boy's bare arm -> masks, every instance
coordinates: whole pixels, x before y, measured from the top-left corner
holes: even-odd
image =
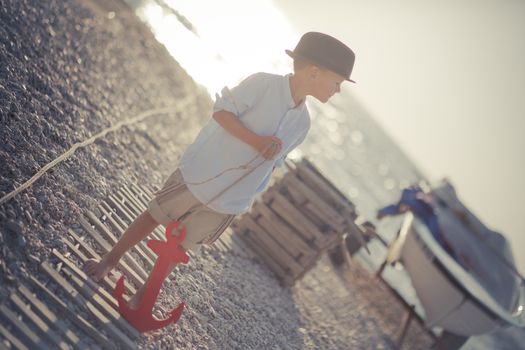
[[[214,120],[233,136],[257,150],[266,159],[273,159],[281,150],[282,141],[274,136],[260,136],[245,127],[235,114],[222,110],[214,113],[213,116]]]

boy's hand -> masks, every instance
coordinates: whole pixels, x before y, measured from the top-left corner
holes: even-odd
[[[254,146],[259,153],[266,159],[269,160],[274,159],[276,155],[280,153],[282,146],[282,141],[278,138],[274,136],[259,136]]]
[[[278,138],[274,136],[260,136],[245,127],[239,119],[233,113],[222,110],[213,114],[213,119],[228,132],[235,137],[254,148],[266,159],[274,159],[276,155],[280,153],[282,146],[282,141]]]

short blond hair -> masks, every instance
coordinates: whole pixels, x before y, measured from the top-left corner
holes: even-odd
[[[293,67],[294,73],[296,73],[301,70],[302,70],[310,65],[315,65],[310,61],[306,59],[302,58],[297,58],[296,56],[293,61]]]

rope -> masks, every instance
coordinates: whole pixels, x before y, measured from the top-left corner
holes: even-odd
[[[193,215],[208,205],[241,181],[252,173],[260,166],[268,160],[262,159],[257,165],[250,168],[249,165],[267,151],[278,146],[275,142],[270,143],[261,153],[257,153],[255,157],[247,163],[238,167],[234,168],[230,168],[223,171],[219,174],[205,181],[196,184],[201,184],[209,182],[223,174],[229,171],[239,169],[248,169],[248,171],[242,175],[240,177],[209,200],[194,207],[189,210],[180,217],[177,221],[183,224]],[[179,233],[182,228],[182,225],[179,225],[176,229]],[[193,183],[185,182],[185,184],[191,184]]]
[[[76,143],[68,150],[44,166],[28,180],[14,190],[4,196],[0,200],[0,205],[5,203],[21,192],[28,188],[48,171],[66,159],[73,155],[78,148],[86,147],[94,142],[98,139],[105,137],[108,133],[116,131],[121,128],[141,121],[154,115],[162,114],[172,112],[179,112],[191,102],[191,99],[187,98],[176,105],[167,107],[148,110],[143,112],[136,116],[120,122],[94,135],[88,139],[78,143]]]

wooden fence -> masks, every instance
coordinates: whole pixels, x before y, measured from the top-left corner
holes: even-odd
[[[88,258],[100,258],[100,255],[108,251],[132,220],[143,211],[152,195],[151,189],[134,185],[122,188],[100,203],[94,211],[88,211],[78,220],[79,228],[69,229],[67,236],[62,239],[68,250],[61,252],[54,249],[50,258],[45,261],[38,261],[39,271],[18,282],[18,286],[0,306],[0,349],[80,349],[95,348],[112,349],[119,348],[128,349],[137,347],[137,340],[140,334],[121,317],[117,310],[117,303],[111,294],[115,286],[115,280],[106,277],[98,284],[89,279],[81,268]],[[152,268],[156,258],[144,241],[132,248],[121,260],[117,270],[126,276],[127,295],[134,294],[135,288],[144,282]],[[227,233],[217,241],[211,249],[227,251],[239,243]],[[150,238],[164,240],[164,231],[158,227]],[[236,249],[243,252],[247,249]]]

